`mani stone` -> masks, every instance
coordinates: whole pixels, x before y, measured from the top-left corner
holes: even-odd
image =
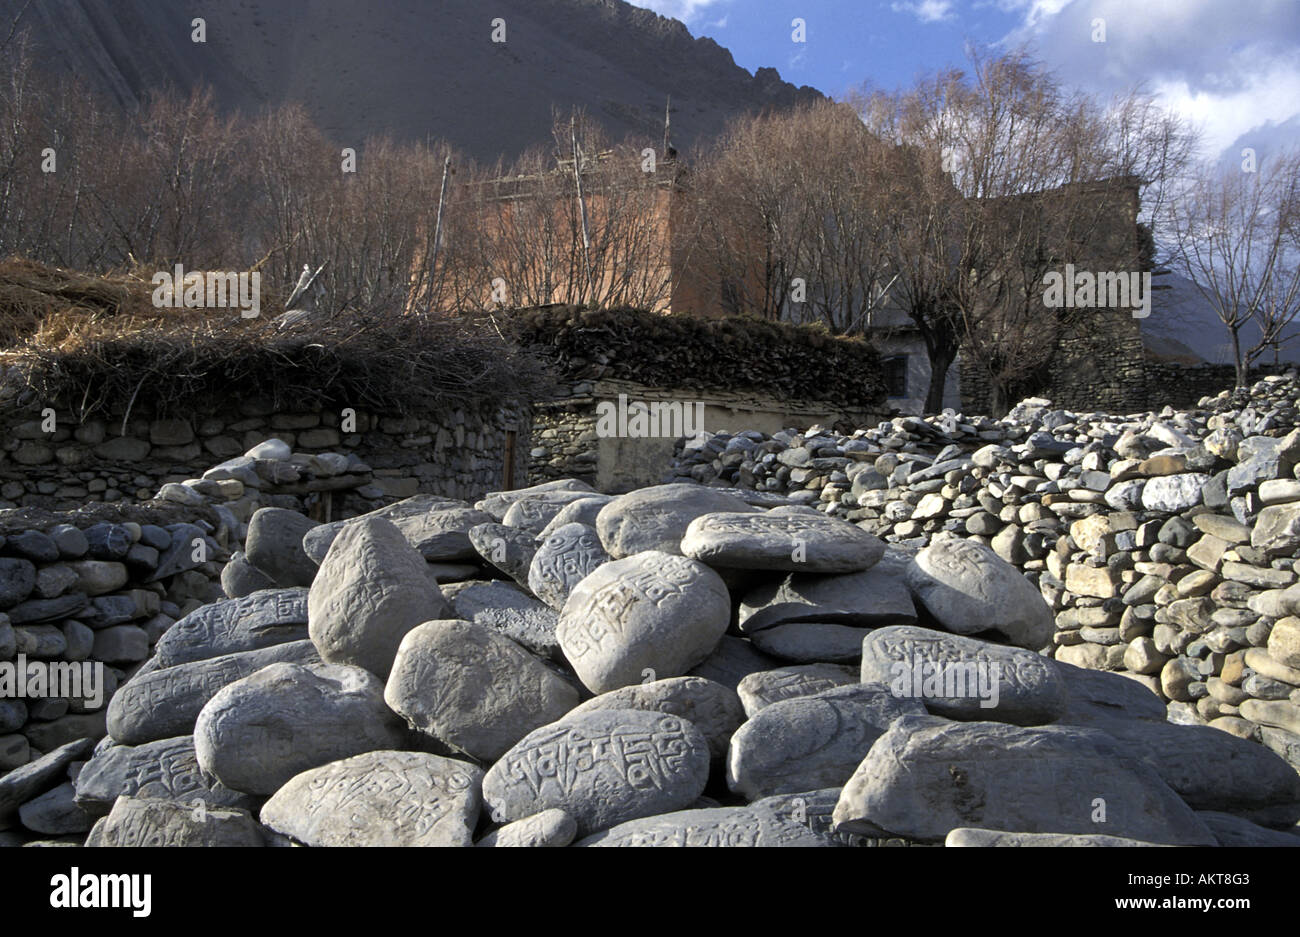
[[[300,664],[319,663],[320,659],[313,644],[306,639],[270,647],[185,663],[137,676],[121,687],[109,702],[107,720],[108,733],[119,744],[134,745],[192,733],[200,711],[220,689],[273,663],[287,662]]]
[[[571,523],[557,529],[542,541],[531,562],[528,577],[529,588],[540,599],[554,609],[562,609],[571,591],[581,580],[609,560],[595,529],[580,523]]]
[[[486,626],[460,620],[429,621],[407,632],[398,650],[384,694],[387,704],[411,726],[479,760],[494,761],[531,731],[560,719],[579,702],[577,690],[514,642]]]
[[[183,803],[202,802],[209,806],[242,807],[249,804],[249,799],[241,792],[231,789],[201,768],[196,756],[195,739],[190,735],[134,746],[115,745],[95,755],[80,771],[74,783],[77,804],[93,816],[101,816],[107,813],[116,799],[121,796],[157,797]]]
[[[607,710],[636,710],[653,711],[678,716],[691,723],[705,735],[713,760],[720,760],[725,757],[731,736],[745,719],[744,710],[734,690],[713,681],[699,677],[687,676],[669,678],[620,688],[597,696],[579,705],[570,712],[570,716],[588,712]]]
[[[578,479],[560,479],[525,488],[502,492],[489,492],[474,507],[489,514],[498,521],[503,519],[510,506],[519,500],[548,492],[580,492],[585,498],[600,494],[588,484]]]
[[[410,546],[393,523],[382,518],[371,518],[347,526],[339,533],[321,565],[308,599],[310,635],[325,662],[360,666],[382,678],[386,677],[403,636],[421,622],[447,618],[451,610],[436,584],[427,577],[425,560]]]
[[[511,583],[495,580],[486,582],[475,582],[448,587],[445,592],[453,607],[456,619],[470,620],[493,629],[541,657],[558,658],[560,654],[556,633],[558,613]]]
[[[750,636],[750,640],[758,649],[783,661],[795,663],[822,662],[855,662],[861,659],[863,637],[866,632],[863,628],[832,623],[804,622],[788,622],[757,631]]]
[[[156,643],[154,659],[159,668],[306,639],[308,635],[308,590],[300,588],[261,591],[242,598],[220,601],[199,608],[174,623]]]
[[[1055,629],[1054,614],[1038,590],[1015,567],[998,557],[992,549],[976,542],[949,537],[935,540],[918,554],[908,573],[908,583],[917,599],[946,628],[958,634],[970,634],[991,629],[1000,632],[1018,646],[1038,650],[1050,642]]]
[[[949,832],[944,842],[945,847],[1153,847],[1161,844],[1129,838],[1098,834],[1016,833],[994,830],[967,828],[958,828]]]
[[[451,562],[475,559],[477,555],[468,533],[475,526],[492,522],[492,516],[471,508],[463,502],[425,494],[420,494],[358,517],[323,525],[307,533],[303,540],[303,549],[314,562],[322,562],[338,533],[346,527],[376,518],[382,518],[393,523],[409,544],[429,562]]]
[[[647,551],[681,554],[681,543],[691,522],[703,515],[714,513],[759,513],[759,508],[748,508],[733,495],[722,490],[693,484],[678,483],[645,488],[619,496],[602,508],[597,517],[596,527],[606,550],[616,559]]]
[[[541,493],[520,499],[511,504],[504,516],[502,522],[506,526],[525,531],[535,536],[540,535],[565,506],[588,497],[582,493],[558,491]]]
[[[401,748],[404,727],[383,701],[383,685],[376,676],[358,667],[324,664],[307,666],[278,662],[223,688],[203,708],[196,723],[194,741],[200,765],[230,788],[252,794],[269,795],[301,771],[369,751]]]
[[[222,569],[220,580],[224,594],[230,598],[240,598],[261,590],[275,589],[276,585],[271,578],[248,562],[246,555],[241,551],[236,551]]]
[[[752,673],[741,680],[737,687],[738,695],[749,719],[766,706],[785,700],[808,696],[838,687],[860,683],[859,668],[831,663],[816,663],[776,668]]]
[[[1067,711],[1067,687],[1051,661],[1030,651],[903,625],[876,630],[864,638],[860,674],[862,682],[884,684],[898,695],[920,700],[931,713],[958,720],[998,721],[1021,725],[1036,725],[1056,721]]]
[[[578,836],[586,836],[628,820],[684,809],[699,798],[708,780],[710,758],[707,740],[697,728],[681,718],[656,712],[616,710],[584,713],[535,730],[519,742],[488,771],[483,783],[483,797],[495,822],[509,823],[551,808],[561,808],[575,820]]]
[[[1146,763],[1134,761],[1114,739],[1099,731],[1072,726],[1022,727],[990,722],[953,722],[934,716],[908,716],[900,719],[878,740],[844,788],[833,815],[836,830],[880,836],[880,831],[923,841],[941,842],[953,828],[973,827],[1014,832],[1096,834],[1097,798],[1104,800],[1107,834],[1176,845],[1211,845],[1215,840],[1207,827]]]
[[[488,833],[474,845],[481,847],[505,848],[510,847],[565,847],[573,842],[577,834],[577,823],[563,810],[552,808],[505,825]]]
[[[828,845],[825,839],[798,822],[780,817],[774,812],[751,806],[684,810],[625,822],[575,843],[580,847],[823,847]]]
[[[7,829],[21,805],[56,786],[66,776],[69,765],[86,757],[94,745],[92,739],[81,739],[63,745],[22,766],[16,768],[0,777],[0,830]]]
[[[779,666],[780,662],[755,649],[747,639],[725,634],[714,651],[702,662],[690,671],[689,675],[703,677],[735,690],[743,679],[751,674]]]
[[[748,804],[751,809],[771,811],[783,819],[799,823],[809,829],[828,845],[836,847],[854,847],[870,845],[874,839],[849,833],[836,833],[833,829],[833,811],[843,788],[838,786],[829,788],[766,797]],[[907,841],[895,838],[893,843],[906,845]]]
[[[906,562],[892,555],[869,570],[841,575],[816,575],[792,574],[780,581],[765,584],[747,592],[740,603],[738,621],[740,629],[748,635],[787,622],[815,622],[860,627],[876,627],[914,623],[917,619],[915,604],[906,584]]]
[[[305,553],[302,546],[304,536],[320,524],[297,512],[278,507],[262,507],[254,513],[248,523],[245,553],[248,562],[280,587],[310,586],[317,572],[316,564]]]
[[[479,557],[523,586],[527,586],[530,567],[538,546],[534,537],[526,532],[500,524],[493,523],[477,525],[469,530],[468,535]]]
[[[580,523],[594,528],[600,509],[614,498],[609,495],[591,495],[582,497],[566,504],[561,508],[537,537],[538,540],[543,540],[560,527],[572,523]]]
[[[260,820],[266,827],[308,846],[433,847],[439,846],[468,847],[480,810],[480,786],[484,772],[473,765],[434,754],[388,750],[368,752],[305,771],[291,779],[268,800],[261,810]]]
[[[700,516],[691,521],[681,542],[681,553],[711,566],[819,574],[849,573],[868,569],[878,563],[886,551],[884,542],[853,524],[816,512],[808,514],[713,513]]]
[[[682,675],[703,661],[714,649],[727,629],[732,607],[726,586],[716,572],[697,562],[678,555],[650,551],[604,564],[573,588],[561,614],[556,633],[561,649],[580,679],[595,694],[643,681]]]
[[[110,812],[95,823],[86,842],[87,847],[260,847],[265,845],[261,830],[247,810],[209,805],[187,804],[164,799],[140,796],[122,796],[117,799]]]
[[[731,739],[727,763],[727,787],[751,801],[767,796],[841,786],[849,779],[875,742],[896,718],[911,714],[924,714],[925,708],[915,700],[895,697],[884,684],[865,684],[840,687],[808,696],[778,702],[762,709],[740,727]]]

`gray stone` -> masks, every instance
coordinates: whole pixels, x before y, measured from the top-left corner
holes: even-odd
[[[954,828],[973,827],[1011,832],[1090,834],[1097,832],[1095,799],[1104,798],[1107,835],[1178,845],[1209,845],[1215,842],[1211,832],[1147,764],[1132,760],[1118,743],[1104,732],[1072,726],[1024,727],[984,722],[958,723],[931,716],[909,716],[896,721],[874,745],[844,789],[834,812],[835,829],[872,835],[884,831],[925,841],[942,841]]]
[[[402,641],[385,689],[385,702],[411,726],[479,760],[496,760],[532,730],[558,720],[578,703],[578,692],[517,644],[487,626],[464,621],[429,621],[411,630]]]
[[[274,589],[277,585],[271,578],[248,562],[247,558],[242,551],[236,551],[222,569],[221,576],[222,591],[229,598],[240,598],[262,590]]]
[[[864,639],[861,672],[861,682],[886,685],[898,696],[920,700],[931,713],[959,720],[1000,721],[1020,725],[1034,725],[1056,721],[1067,709],[1066,685],[1049,659],[1029,651],[910,626],[898,626],[873,631]]]
[[[540,543],[531,563],[528,578],[529,587],[536,596],[554,609],[562,609],[572,589],[584,578],[610,559],[601,544],[599,536],[594,528],[578,523],[571,523],[556,529]]]
[[[731,737],[745,719],[744,710],[734,689],[701,677],[687,676],[669,678],[620,688],[594,697],[571,710],[570,716],[596,711],[611,710],[637,710],[652,711],[678,716],[692,723],[707,739],[712,759],[716,761],[725,757]]]
[[[829,662],[848,663],[860,661],[862,651],[862,641],[868,629],[848,625],[800,621],[780,624],[754,632],[750,637],[751,643],[760,650],[782,661],[794,663]]]
[[[35,832],[54,836],[88,832],[95,820],[74,802],[75,793],[72,783],[65,782],[52,790],[29,801],[19,809],[20,821],[25,828]]]
[[[393,523],[409,544],[429,562],[451,562],[477,559],[478,554],[469,536],[469,531],[479,525],[492,522],[493,518],[484,512],[469,508],[465,503],[422,493],[359,517],[320,526],[304,537],[303,548],[315,562],[322,562],[332,543],[343,528],[375,518],[382,518]]]
[[[55,543],[61,557],[68,559],[79,559],[89,551],[89,543],[85,535],[80,529],[68,524],[60,524],[50,529],[47,534]]]
[[[594,528],[600,509],[612,500],[612,495],[589,495],[569,502],[560,509],[536,538],[540,541],[544,540],[558,528],[571,523],[580,523]]]
[[[502,492],[488,492],[483,499],[475,504],[476,509],[486,512],[499,521],[503,519],[510,507],[517,501],[548,492],[578,492],[588,497],[598,494],[590,485],[577,479],[560,479],[525,488]]]
[[[1209,811],[1197,811],[1197,816],[1211,829],[1221,847],[1300,847],[1300,833],[1295,826],[1286,831],[1273,830],[1228,813]]]
[[[95,632],[92,653],[95,659],[110,663],[124,664],[144,661],[149,655],[149,638],[144,630],[134,625],[118,625],[100,629]]]
[[[577,834],[577,823],[563,810],[552,808],[505,825],[488,833],[474,845],[481,847],[498,848],[517,847],[565,847],[573,842]]]
[[[995,629],[1019,646],[1037,650],[1049,644],[1055,627],[1052,611],[1036,588],[1015,568],[998,557],[990,548],[975,542],[948,537],[935,540],[917,555],[914,564],[908,571],[908,583],[918,601],[945,627],[958,634],[969,634]]]
[[[798,698],[778,702],[763,708],[739,728],[731,740],[727,764],[727,783],[731,790],[751,800],[780,793],[791,793],[843,785],[866,756],[871,747],[895,719],[910,714],[924,714],[925,708],[916,700],[896,697],[885,684],[845,686]]]
[[[565,656],[585,686],[597,694],[640,682],[648,675],[653,679],[683,675],[713,652],[726,630],[732,612],[728,591],[717,573],[696,561],[654,550],[605,564],[577,584],[562,610],[556,634]]]
[[[308,639],[181,664],[134,677],[117,691],[108,705],[107,724],[109,734],[120,744],[135,745],[192,733],[199,713],[207,703],[220,689],[273,663],[285,662],[302,664],[319,663],[319,657],[313,644]]]
[[[84,560],[68,563],[66,567],[74,573],[76,577],[72,588],[91,596],[98,596],[113,592],[125,586],[129,578],[127,568],[122,562],[95,560]]]
[[[169,525],[165,528],[170,536],[169,545],[160,551],[157,569],[147,578],[145,582],[156,582],[186,571],[197,568],[202,562],[196,558],[196,545],[201,542],[207,544],[206,554],[211,556],[215,551],[211,543],[207,538],[203,529],[194,524],[178,523]]]
[[[855,685],[860,682],[859,668],[831,663],[817,663],[783,667],[752,673],[738,683],[737,692],[748,717],[752,718],[765,707],[781,701],[804,697],[842,686]]]
[[[1251,535],[1251,547],[1263,550],[1270,556],[1293,555],[1300,546],[1300,503],[1289,503],[1266,507],[1258,513]]]
[[[241,598],[215,602],[195,610],[172,625],[157,643],[154,654],[158,664],[163,667],[307,639],[308,590],[300,588],[262,591]]]
[[[56,562],[60,557],[60,551],[54,540],[47,534],[37,530],[26,530],[6,535],[2,550],[7,555],[21,558],[40,564]]]
[[[578,836],[586,836],[626,821],[683,809],[700,797],[708,778],[710,759],[707,740],[692,724],[678,717],[655,712],[616,710],[584,713],[541,728],[526,736],[489,770],[483,782],[483,796],[495,823],[509,823],[551,808],[561,808],[575,820]]]
[[[383,702],[383,685],[373,674],[358,667],[332,664],[306,665],[276,663],[220,689],[204,707],[196,721],[194,741],[200,765],[231,788],[253,794],[271,794],[290,779],[305,770],[368,751],[401,748],[404,734],[399,720]]]
[[[467,535],[481,558],[525,587],[528,585],[528,576],[532,560],[538,547],[536,540],[528,532],[498,524],[480,524],[470,529]]]
[[[8,609],[26,600],[36,587],[37,575],[36,567],[31,561],[21,558],[0,558],[0,609]]]
[[[906,564],[888,558],[867,571],[843,575],[791,575],[779,582],[765,584],[746,593],[740,604],[738,619],[740,630],[751,634],[779,624],[802,621],[866,627],[914,623],[917,619],[915,605],[906,584]]]
[[[275,507],[265,507],[257,510],[249,520],[245,551],[247,562],[271,579],[279,587],[310,587],[317,572],[316,563],[306,555],[302,546],[304,536],[320,524],[297,512]]]
[[[21,805],[58,785],[66,775],[69,765],[86,757],[94,746],[94,740],[86,738],[67,743],[0,777],[0,829],[5,829],[11,822]]]
[[[1009,832],[985,829],[957,828],[949,832],[943,844],[948,847],[1154,847],[1162,844],[1136,839],[1099,834],[1076,834]]]
[[[1149,479],[1143,489],[1142,496],[1142,505],[1145,510],[1169,513],[1179,513],[1200,504],[1202,489],[1212,480],[1210,475],[1199,473],[1184,473],[1158,477]]]
[[[780,665],[779,661],[755,649],[748,640],[730,635],[724,635],[715,649],[703,662],[691,670],[689,675],[704,677],[735,690],[743,679],[753,673],[772,669]]]
[[[821,513],[793,514],[712,513],[700,516],[691,521],[681,542],[682,554],[712,566],[819,574],[850,573],[868,569],[879,562],[885,551],[885,543],[854,525]]]
[[[455,617],[490,627],[541,657],[558,658],[560,654],[556,632],[558,613],[513,584],[497,580],[486,582],[475,582],[446,587],[445,594],[452,604]]]
[[[77,576],[68,565],[61,563],[41,567],[37,572],[34,592],[36,597],[44,599],[56,598],[62,595],[77,582]]]
[[[386,847],[471,846],[471,834],[479,815],[482,770],[468,763],[432,754],[402,751],[372,751],[305,771],[288,781],[263,805],[260,816],[263,825],[304,845],[323,847],[350,846]]]
[[[84,610],[90,602],[85,593],[68,593],[52,599],[29,599],[8,610],[7,616],[12,625],[25,625],[64,619],[76,615]]]
[[[88,847],[259,847],[265,845],[261,829],[246,808],[216,806],[204,803],[192,804],[151,797],[122,796],[117,799],[109,813],[96,822],[86,842]]]
[[[247,807],[251,803],[245,794],[228,788],[212,775],[201,768],[196,758],[194,737],[183,736],[135,746],[115,745],[95,755],[79,772],[74,783],[77,804],[93,816],[107,815],[118,796],[156,797],[184,804],[203,803],[208,806]]]
[[[126,527],[120,524],[100,523],[87,528],[83,532],[88,544],[89,555],[94,559],[110,561],[118,561],[125,558],[133,541],[130,533]]]
[[[427,577],[423,558],[412,548],[392,522],[381,518],[371,518],[347,526],[339,533],[321,565],[308,599],[310,635],[325,662],[358,665],[385,679],[404,634],[422,622],[447,618],[451,610],[435,583]]]
[[[625,822],[576,843],[579,847],[824,847],[828,843],[805,826],[792,820],[782,818],[774,812],[752,806],[748,807],[732,807],[686,810]]]
[[[681,554],[681,543],[691,522],[703,515],[713,513],[758,513],[757,507],[749,511],[735,497],[720,490],[692,484],[671,484],[645,488],[619,496],[600,510],[596,526],[606,550],[616,559],[647,551]]]

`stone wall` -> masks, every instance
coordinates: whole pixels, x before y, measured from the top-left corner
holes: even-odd
[[[276,412],[255,400],[232,401],[212,415],[187,419],[156,419],[134,410],[124,422],[121,411],[82,420],[69,408],[57,407],[52,421],[39,403],[8,409],[0,422],[4,442],[0,457],[0,508],[35,506],[66,510],[87,502],[131,503],[149,500],[167,483],[200,477],[213,463],[234,457],[269,439],[278,438],[306,457],[335,451],[367,465],[357,486],[357,513],[384,502],[422,492],[451,497],[473,497],[525,477],[531,416],[526,408],[504,408],[485,418],[460,409],[437,415],[389,416],[364,412]],[[508,447],[514,450],[514,466],[508,474],[504,460]]]
[[[626,381],[601,380],[576,383],[552,400],[536,405],[533,433],[534,448],[530,452],[529,481],[533,484],[561,478],[578,478],[605,492],[621,492],[659,483],[671,471],[674,449],[680,437],[701,431],[718,432],[752,429],[774,433],[788,426],[853,425],[879,418],[879,411],[843,408],[825,401],[789,400],[747,392],[707,391],[650,387]],[[631,425],[607,433],[599,418],[600,407],[615,414],[621,405],[625,413],[637,403],[671,405],[674,418],[661,420],[651,428],[659,435],[643,436]]]

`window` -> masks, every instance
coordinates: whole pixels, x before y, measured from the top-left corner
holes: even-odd
[[[891,398],[907,397],[907,376],[909,355],[897,355],[882,359],[883,373],[887,394]]]

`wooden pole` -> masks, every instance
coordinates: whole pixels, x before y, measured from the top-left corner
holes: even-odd
[[[437,208],[434,237],[429,268],[429,300],[425,311],[430,314],[433,310],[434,294],[434,280],[436,276],[436,268],[441,238],[446,189],[451,161],[451,156],[447,155],[444,161],[439,198]]]

